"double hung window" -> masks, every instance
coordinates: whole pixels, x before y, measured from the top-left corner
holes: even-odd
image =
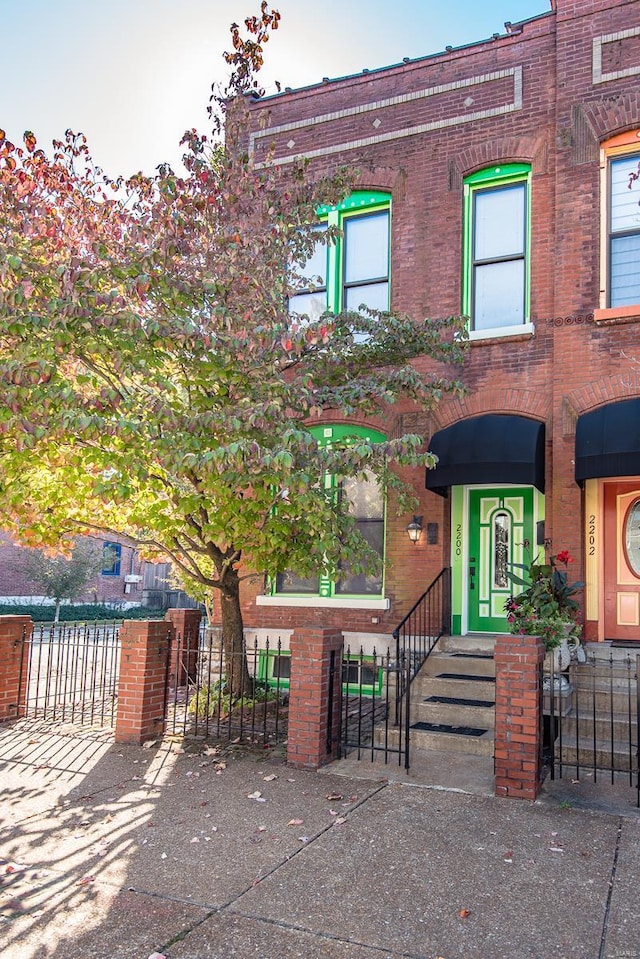
[[[389,309],[390,295],[390,200],[388,194],[362,191],[354,193],[338,206],[322,208],[319,212],[321,223],[318,228],[318,242],[306,262],[298,265],[297,271],[303,278],[289,299],[289,312],[316,320],[326,311],[336,314],[344,310],[357,310],[362,305],[381,312]],[[324,224],[340,229],[341,233],[335,242],[323,242]]]
[[[634,185],[630,177],[639,170],[640,152],[609,157],[608,166],[609,195],[608,212],[608,306],[614,307],[640,304],[640,181]]]
[[[372,549],[383,559],[385,540],[385,505],[382,490],[373,477],[358,479],[352,477],[344,478],[328,474],[322,480],[325,493],[336,498],[341,497],[346,499],[349,513],[354,517],[359,532]],[[381,572],[367,575],[350,571],[347,561],[341,567],[340,576],[334,581],[324,577],[300,577],[289,571],[278,574],[272,583],[272,595],[317,596],[326,598],[350,596],[369,597],[380,597],[383,593],[383,576]],[[377,431],[346,425],[336,425],[329,427],[318,427],[310,430],[325,446],[337,441],[356,442],[361,438],[372,442],[382,442],[386,437]]]
[[[476,172],[467,178],[464,185],[464,238],[463,311],[471,319],[471,332],[500,332],[513,327],[521,327],[529,321],[529,214],[530,167],[523,164],[510,164]]]

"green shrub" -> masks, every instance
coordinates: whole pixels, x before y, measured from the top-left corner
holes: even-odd
[[[249,694],[234,700],[225,688],[225,677],[201,688],[190,699],[188,705],[189,714],[200,719],[218,717],[225,720],[230,713],[236,710],[250,709],[261,703],[273,701],[279,698],[275,692],[262,683],[256,683],[253,695]]]
[[[137,606],[125,610],[100,604],[80,604],[76,605],[63,605],[60,609],[60,622],[119,621],[126,619],[140,619],[144,620],[163,619],[164,615],[163,611],[151,610],[145,607]],[[40,604],[22,604],[0,603],[0,615],[29,615],[35,623],[50,623],[53,619],[55,608],[53,604],[46,605]]]

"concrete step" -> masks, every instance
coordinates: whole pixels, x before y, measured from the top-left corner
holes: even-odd
[[[630,723],[628,717],[623,715],[605,716],[596,714],[595,721],[592,713],[577,715],[573,710],[566,715],[562,717],[562,736],[573,736],[579,734],[584,743],[592,744],[595,735],[596,742],[609,746],[612,740],[616,744],[627,744],[630,738],[634,743],[637,736],[637,724],[633,716]]]
[[[440,731],[427,731],[414,728],[410,728],[411,746],[421,750],[435,750],[443,752],[465,753],[478,756],[492,756],[494,749],[493,730],[487,730],[480,736],[471,736]],[[389,729],[389,742],[396,747],[398,740],[398,730]]]
[[[482,676],[495,678],[495,664],[493,658],[487,655],[463,654],[455,652],[438,652],[431,655],[422,668],[420,676],[435,676],[441,673],[453,673],[461,675]]]
[[[464,636],[444,636],[439,640],[438,647],[439,652],[481,653],[493,655],[495,643],[495,636],[490,634],[468,634]]]
[[[420,701],[432,696],[443,696],[467,699],[495,700],[495,682],[489,677],[477,679],[472,679],[459,674],[455,679],[449,677],[456,674],[428,676],[420,674],[414,681],[412,685],[412,701]]]
[[[605,780],[609,770],[626,771],[637,769],[637,760],[634,749],[629,754],[629,750],[617,745],[612,752],[609,745],[598,744],[595,753],[595,762],[598,778]],[[581,736],[579,747],[575,738],[563,735],[561,748],[559,742],[556,742],[555,760],[557,765],[561,760],[563,765],[573,765],[577,763],[585,767],[592,767],[594,763],[594,754],[593,747],[585,742]]]
[[[442,700],[455,700],[451,701],[430,702],[429,698],[417,700],[412,698],[411,709],[411,722],[426,721],[456,726],[462,726],[483,727],[489,729],[494,729],[495,713],[494,703],[489,700],[490,705],[484,706],[462,704],[453,697],[437,697]]]

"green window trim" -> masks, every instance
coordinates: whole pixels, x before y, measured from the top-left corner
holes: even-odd
[[[315,287],[320,295],[326,292],[326,311],[337,314],[347,308],[346,297],[347,290],[375,286],[380,288],[381,294],[386,301],[381,308],[386,310],[390,309],[390,254],[391,196],[387,193],[376,191],[356,191],[337,206],[322,206],[318,211],[319,227],[326,226],[336,227],[341,233],[336,242],[326,245],[326,263],[324,283]],[[350,224],[354,225],[357,220],[375,216],[377,214],[387,214],[387,242],[385,272],[350,282],[346,276],[347,233]],[[303,288],[300,293],[306,293],[308,288]],[[352,308],[361,305],[359,300]],[[383,289],[386,285],[386,299]],[[362,303],[367,299],[364,293]]]
[[[531,252],[531,168],[529,164],[517,163],[511,163],[483,169],[465,178],[463,190],[463,266],[462,289],[462,313],[470,318],[470,333],[484,329],[511,330],[516,333],[520,327],[530,323]],[[475,212],[477,198],[520,185],[524,185],[524,222],[523,251],[521,256],[516,254],[511,257],[496,258],[475,262],[474,255]],[[519,259],[524,259],[524,275],[523,279],[524,293],[522,322],[501,326],[499,322],[493,327],[476,327],[474,301],[475,297],[474,284],[475,267],[491,266],[506,262],[515,262]]]
[[[267,593],[272,596],[291,597],[318,597],[325,599],[339,597],[347,599],[368,599],[384,597],[385,585],[385,571],[383,565],[380,593],[343,592],[337,588],[337,583],[327,577],[319,577],[318,589],[278,590],[278,577],[269,577],[267,584]],[[309,427],[309,431],[321,448],[330,446],[337,442],[355,443],[364,440],[373,443],[386,442],[386,435],[377,430],[349,424],[326,425]],[[325,489],[337,497],[339,487],[338,478],[333,475],[326,474],[323,480]],[[386,500],[383,504],[382,558],[386,556]]]
[[[376,657],[370,655],[354,654],[342,660],[342,695],[362,695],[376,697],[381,696],[383,685],[383,670],[381,666],[376,669],[375,665]],[[276,664],[281,660],[290,660],[291,654],[289,650],[259,650],[258,673],[258,681],[270,689],[285,690],[290,689],[290,668],[280,666],[280,672],[287,675],[276,675]],[[354,682],[347,681],[355,670],[360,678]]]

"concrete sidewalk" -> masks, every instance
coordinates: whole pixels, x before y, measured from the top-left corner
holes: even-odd
[[[379,778],[379,767],[359,762],[357,779],[349,767],[338,765],[339,774],[292,771],[279,756],[236,748],[229,753],[202,746],[193,754],[168,741],[146,748],[124,748],[68,730],[52,732],[18,725],[0,727],[0,953],[4,959],[147,959],[154,951],[173,959],[248,957],[286,959],[290,957],[454,959],[640,959],[640,816],[629,806],[623,815],[571,808],[550,791],[536,804],[492,798],[482,786],[476,792]]]

